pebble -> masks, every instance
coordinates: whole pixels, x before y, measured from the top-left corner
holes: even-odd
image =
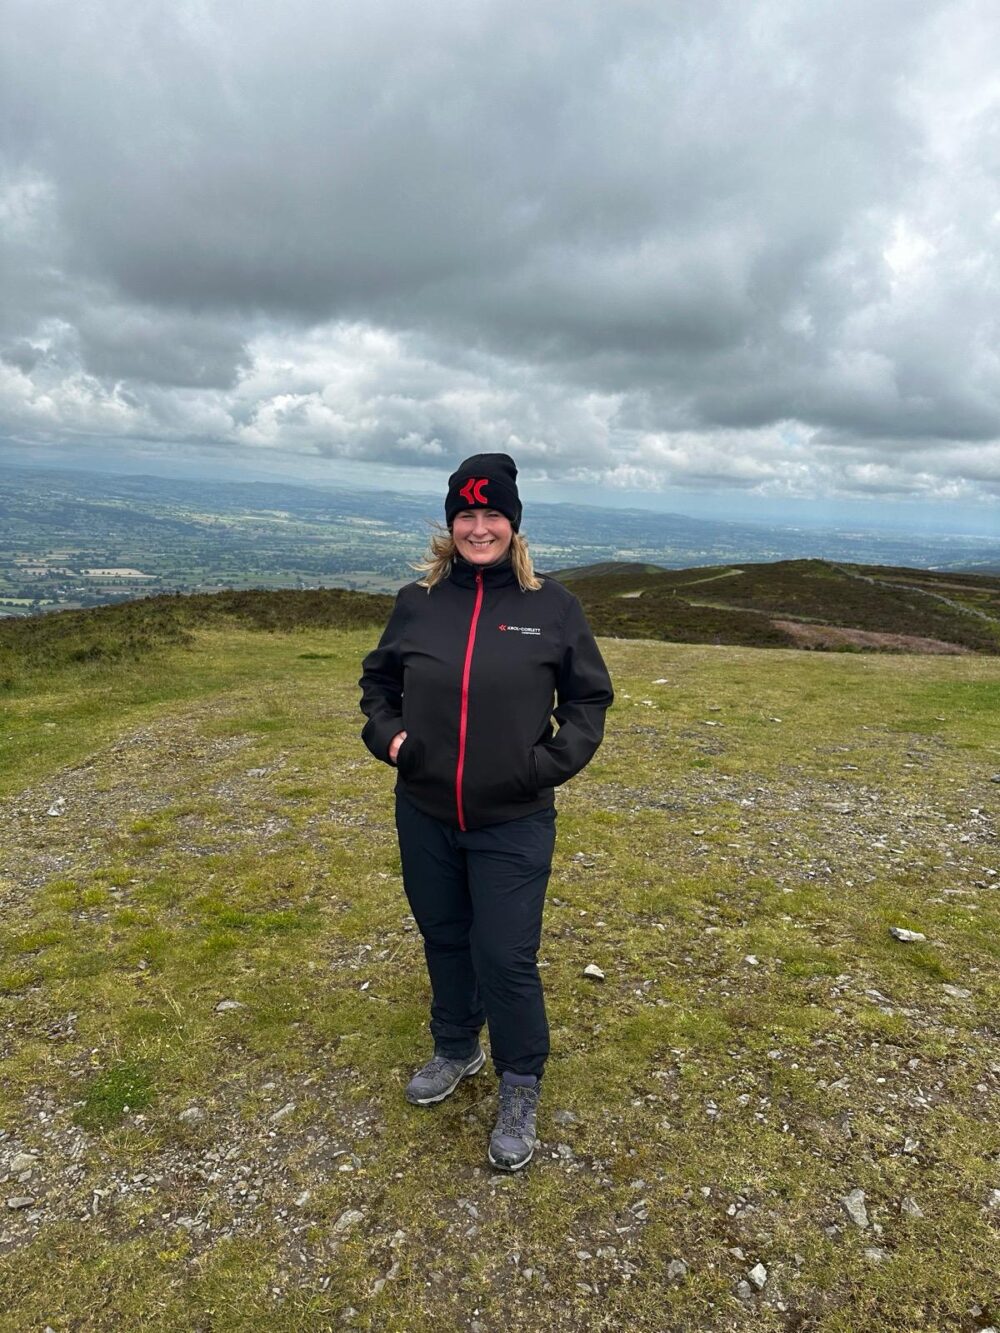
[[[605,974],[596,964],[590,963],[584,968],[583,975],[586,977],[601,981],[605,980]]]
[[[942,990],[947,994],[955,998],[966,999],[971,997],[971,993],[968,989],[950,984],[942,984]]]
[[[355,1209],[349,1209],[340,1216],[334,1225],[332,1230],[336,1234],[344,1234],[352,1227],[360,1223],[364,1220],[364,1213]]]
[[[671,1260],[667,1268],[667,1274],[668,1280],[680,1280],[686,1277],[688,1272],[688,1266],[683,1260],[677,1259]]]
[[[214,1008],[215,1012],[220,1013],[240,1009],[245,1007],[241,1002],[231,999],[223,999],[216,1004]]]
[[[871,1247],[866,1247],[865,1252],[866,1257],[873,1262],[880,1263],[889,1257],[888,1251],[880,1247],[873,1246]]]
[[[908,1156],[915,1154],[919,1146],[919,1141],[907,1135],[904,1141],[902,1152]]]
[[[269,1118],[271,1124],[278,1124],[292,1114],[296,1108],[296,1102],[289,1102],[273,1113]]]
[[[47,816],[57,817],[63,815],[65,811],[66,802],[64,797],[58,796],[47,811]]]
[[[741,1280],[737,1286],[736,1293],[738,1298],[743,1301],[749,1301],[753,1295],[753,1289],[750,1283],[745,1280]]]
[[[38,1159],[30,1154],[22,1153],[17,1153],[11,1160],[9,1164],[9,1170],[11,1174],[17,1175],[34,1170],[38,1163]]]
[[[991,1210],[996,1211],[1000,1210],[1000,1189],[993,1188],[989,1193],[986,1206]]]
[[[846,1196],[839,1200],[852,1221],[859,1227],[863,1229],[869,1227],[869,1220],[866,1209],[864,1191],[859,1188],[855,1188]]]
[[[900,1211],[909,1216],[916,1218],[921,1218],[925,1215],[916,1200],[911,1196],[904,1196],[901,1201],[900,1206]]]
[[[762,1290],[767,1281],[768,1273],[766,1268],[762,1263],[758,1262],[749,1272],[747,1276],[751,1282],[755,1285],[758,1290]]]
[[[180,1113],[178,1117],[179,1121],[183,1123],[190,1124],[198,1123],[205,1118],[205,1113],[203,1109],[197,1106],[191,1106]]]
[[[30,1207],[35,1204],[35,1199],[30,1196],[11,1196],[6,1199],[6,1204],[9,1210],[18,1210]]]
[[[891,926],[888,931],[895,939],[905,942],[923,942],[927,938],[925,934],[900,927],[895,926]]]
[[[551,1119],[555,1123],[562,1126],[570,1126],[578,1123],[578,1118],[572,1111],[563,1109],[553,1111]]]

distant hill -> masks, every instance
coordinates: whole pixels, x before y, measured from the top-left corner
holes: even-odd
[[[670,570],[643,563],[607,563],[558,571],[553,575],[579,595],[597,634],[687,642],[859,651],[1000,654],[1000,577],[810,560],[795,560]]]
[[[579,595],[596,633],[603,636],[694,643],[833,650],[1000,655],[1000,576],[945,573],[899,567],[835,564],[818,559],[669,570],[647,563],[605,563],[557,571],[553,575]],[[161,647],[191,642],[197,629],[229,627],[281,632],[303,629],[353,629],[384,624],[394,603],[391,596],[334,589],[231,590],[213,594],[160,595],[113,605],[0,621],[0,687],[9,686],[26,671],[56,669],[76,663],[136,660]]]

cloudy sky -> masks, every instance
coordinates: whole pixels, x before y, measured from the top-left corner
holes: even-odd
[[[801,503],[978,517],[979,528],[1000,522],[1000,14],[994,0],[604,0],[283,0],[5,0],[0,210],[4,290],[0,320],[0,441],[23,456],[187,460],[310,478],[356,477],[432,489],[466,452],[501,449],[514,454],[535,494],[662,498],[664,508],[741,504],[746,517]]]

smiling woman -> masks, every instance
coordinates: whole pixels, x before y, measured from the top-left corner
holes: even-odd
[[[457,554],[473,565],[489,565],[504,558],[510,547],[513,534],[513,529],[507,516],[494,509],[479,510],[471,509],[459,513],[452,522],[452,536]]]
[[[361,683],[365,742],[377,758],[397,767],[396,813],[405,891],[423,938],[432,991],[431,1022],[435,1055],[411,1078],[405,1097],[416,1106],[441,1102],[486,1062],[478,1035],[488,1023],[493,1061],[500,1080],[500,1107],[488,1154],[491,1164],[507,1171],[526,1167],[534,1151],[540,1083],[549,1049],[549,1035],[537,962],[544,902],[555,838],[554,787],[572,778],[589,762],[603,738],[604,713],[612,701],[611,681],[578,601],[561,583],[535,575],[526,543],[518,531],[522,512],[513,460],[502,454],[473,455],[451,476],[445,507],[449,528],[433,537],[422,580],[404,587],[378,647],[365,658]]]

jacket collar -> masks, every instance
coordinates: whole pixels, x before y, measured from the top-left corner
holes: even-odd
[[[474,588],[476,584],[476,575],[482,572],[484,587],[489,588],[497,588],[517,583],[509,556],[495,565],[483,567],[474,566],[456,554],[453,558],[449,581],[463,588]]]

